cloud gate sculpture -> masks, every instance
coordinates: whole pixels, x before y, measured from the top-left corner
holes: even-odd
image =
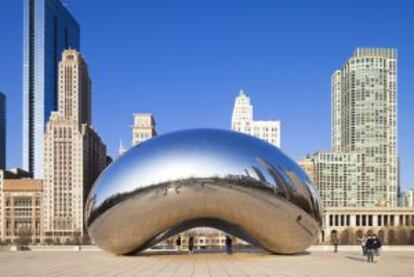
[[[91,238],[99,247],[116,254],[132,254],[146,249],[166,239],[190,228],[202,226],[220,229],[274,253],[289,254],[301,252],[315,241],[321,226],[321,212],[318,195],[310,179],[298,165],[275,147],[257,138],[236,132],[210,129],[196,129],[176,132],[160,136],[144,142],[133,148],[111,164],[100,176],[89,194],[86,206],[86,226]]]

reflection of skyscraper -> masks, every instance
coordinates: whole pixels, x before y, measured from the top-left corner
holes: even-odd
[[[266,141],[278,147],[281,145],[280,140],[280,121],[266,120],[268,121],[255,121],[253,118],[253,107],[250,102],[250,98],[245,94],[243,90],[240,90],[240,94],[236,98],[233,110],[231,126],[232,130],[240,132],[254,136],[258,138]]]
[[[59,0],[24,0],[24,26],[23,73],[23,168],[31,172],[38,178],[43,178],[43,154],[44,148],[43,137],[45,129],[45,124],[49,118],[52,111],[57,109],[58,103],[58,85],[57,72],[59,60],[64,49],[71,48],[79,49],[80,28],[77,22]]]
[[[52,112],[45,135],[44,202],[46,206],[44,220],[46,238],[59,238],[65,240],[69,238],[83,238],[83,221],[84,205],[89,191],[97,177],[107,164],[106,153],[106,148],[98,134],[91,128],[91,88],[87,65],[80,53],[75,50],[64,50],[59,67],[59,104],[58,111]]]
[[[6,99],[5,95],[0,92],[0,169],[5,169],[6,165]]]

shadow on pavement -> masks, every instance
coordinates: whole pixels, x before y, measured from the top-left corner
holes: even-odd
[[[366,262],[366,258],[363,256],[346,256],[347,259],[358,261],[362,262]]]
[[[171,249],[173,250],[151,250],[128,255],[129,256],[139,256],[143,257],[150,256],[157,256],[180,255],[193,255],[214,254],[225,254],[225,250],[210,250],[204,249],[196,250],[191,254],[186,250],[180,250],[182,251]],[[252,254],[266,256],[292,256],[290,257],[299,256],[306,256],[312,253],[308,251],[304,251],[300,253],[292,254],[274,254],[261,249],[251,248],[253,249],[237,249],[233,250],[233,254],[237,254],[241,253],[246,254]]]

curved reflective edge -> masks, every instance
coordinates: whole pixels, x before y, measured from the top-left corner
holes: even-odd
[[[144,202],[146,207],[178,209],[173,206],[195,199],[212,201],[224,195],[228,201],[238,202],[233,198],[231,190],[243,190],[253,195],[245,202],[257,206],[269,201],[268,206],[263,206],[261,212],[268,212],[270,221],[283,217],[280,203],[289,203],[283,209],[295,210],[296,225],[289,223],[290,228],[298,228],[302,231],[292,232],[303,237],[303,230],[309,235],[306,243],[313,243],[322,224],[322,218],[319,198],[309,178],[297,164],[272,145],[247,135],[229,131],[209,129],[196,129],[177,132],[154,138],[132,149],[103,172],[90,193],[86,207],[86,225],[91,236],[97,244],[109,251],[123,254],[144,249],[184,228],[202,225],[218,228],[233,234],[273,252],[284,252],[273,247],[267,247],[267,243],[263,243],[263,238],[273,240],[262,234],[262,240],[254,238],[258,235],[256,229],[251,227],[247,221],[240,218],[254,216],[247,212],[239,211],[242,215],[238,219],[241,223],[234,222],[222,210],[198,212],[184,216],[176,216],[178,222],[170,222],[168,227],[159,222],[153,234],[145,236],[139,244],[122,251],[114,251],[115,246],[105,247],[105,240],[114,240],[110,233],[115,232],[123,225],[116,225],[126,221],[117,218],[123,216],[138,220],[135,226],[124,226],[130,234],[136,229],[144,229],[148,227],[143,223],[139,225],[139,220],[147,216],[156,217],[160,214],[146,214],[126,210],[121,206],[141,207]],[[200,187],[207,184],[211,187],[231,188],[220,194],[209,194],[204,190],[191,191],[191,198],[177,199],[167,195],[178,194],[186,187]],[[109,234],[102,235],[94,225],[106,230]],[[224,209],[232,209],[231,205],[216,203]],[[254,195],[267,195],[259,200]],[[152,201],[146,200],[147,195],[152,195]],[[127,245],[129,243],[121,241],[118,243]],[[166,199],[175,203],[172,206]],[[129,204],[137,201],[142,202],[137,204]],[[193,206],[199,208],[196,202]],[[187,213],[185,209],[180,213]],[[138,236],[142,230],[136,232]],[[270,224],[275,229],[279,228]],[[101,219],[100,223],[94,224]]]

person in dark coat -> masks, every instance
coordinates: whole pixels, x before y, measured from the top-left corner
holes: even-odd
[[[231,253],[232,255],[232,238],[228,235],[226,235],[225,243],[226,247],[226,253],[230,255]]]
[[[374,234],[373,237],[373,247],[374,253],[373,259],[374,263],[378,261],[379,261],[380,251],[382,244],[378,237]]]
[[[372,236],[370,234],[367,239],[365,247],[366,247],[367,257],[367,261],[368,263],[372,263],[375,261],[373,260],[374,254],[374,240]]]
[[[194,243],[194,239],[192,235],[191,237],[190,235],[188,244],[189,250],[190,255],[192,252],[193,254]]]
[[[336,235],[335,236],[334,235],[332,239],[332,243],[334,246],[334,253],[337,253],[338,251],[338,247],[339,241]]]

